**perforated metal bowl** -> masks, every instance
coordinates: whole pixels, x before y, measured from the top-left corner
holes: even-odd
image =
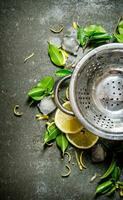
[[[123,140],[123,44],[112,43],[114,44],[110,44],[104,45],[93,50],[83,57],[77,65],[74,71],[70,80],[69,94],[70,98],[70,102],[72,107],[73,113],[65,109],[60,103],[58,95],[58,90],[63,81],[71,77],[69,76],[64,78],[59,81],[56,87],[55,92],[55,99],[56,103],[60,109],[64,112],[68,114],[75,115],[86,128],[95,134],[101,137],[113,140]]]

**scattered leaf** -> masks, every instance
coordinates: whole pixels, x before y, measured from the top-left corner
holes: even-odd
[[[62,77],[72,74],[72,71],[67,69],[62,69],[55,72],[56,77],[57,76]]]
[[[47,130],[44,135],[44,144],[45,144],[57,138],[56,137],[56,136],[61,133],[59,129],[56,127],[55,123],[53,123],[47,127]]]
[[[50,43],[48,43],[48,52],[51,60],[55,65],[60,66],[64,66],[66,61],[65,56],[63,54],[62,50],[60,49],[56,46]]]
[[[77,37],[79,44],[83,47],[87,42],[88,38],[85,33],[84,29],[82,27],[78,27],[77,30]]]
[[[108,40],[112,39],[112,36],[106,33],[104,34],[96,34],[92,36],[91,36],[90,40],[102,40],[100,41]]]
[[[53,77],[49,76],[45,76],[37,85],[37,87],[42,88],[45,92],[49,92],[48,93],[52,91],[54,85],[54,81]]]
[[[95,34],[102,34],[106,33],[106,31],[102,26],[96,25],[90,25],[86,27],[85,26],[84,30],[87,36],[89,37]]]
[[[44,98],[42,97],[46,96],[44,94],[45,90],[43,88],[35,87],[36,88],[32,88],[28,93],[28,96],[37,101],[38,101],[42,99]]]
[[[36,87],[32,88],[28,93],[28,96],[32,98],[33,100],[38,101],[42,100],[45,96],[50,95],[53,89],[54,84],[54,80],[53,77],[49,76],[44,77],[39,83],[38,83]]]
[[[118,28],[119,34],[123,34],[123,21],[122,19],[119,23]]]
[[[119,34],[115,33],[114,36],[117,41],[117,42],[122,43],[123,43],[123,34]]]
[[[61,150],[64,156],[64,153],[68,146],[68,141],[63,133],[62,133],[56,137],[56,142],[58,146]]]

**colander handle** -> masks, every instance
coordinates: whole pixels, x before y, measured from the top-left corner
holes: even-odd
[[[59,89],[63,82],[66,81],[66,80],[71,78],[71,75],[67,75],[69,76],[66,76],[60,79],[56,85],[55,90],[55,102],[59,109],[65,113],[69,115],[75,116],[73,115],[75,114],[71,111],[70,111],[63,107],[61,103],[60,104],[59,93]]]

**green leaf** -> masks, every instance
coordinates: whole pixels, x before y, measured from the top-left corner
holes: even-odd
[[[37,101],[41,100],[44,96],[44,92],[45,90],[44,89],[35,87],[36,88],[31,89],[28,93],[28,96]]]
[[[61,150],[64,156],[64,153],[68,146],[68,141],[63,133],[62,133],[56,137],[56,143]]]
[[[102,175],[104,176],[101,176],[101,179],[105,179],[106,178],[110,175],[111,175],[116,165],[116,162],[113,158],[112,161],[106,172]]]
[[[123,20],[121,20],[118,25],[118,28],[119,34],[123,34]]]
[[[53,89],[54,85],[54,81],[53,77],[49,76],[44,77],[41,81],[40,79],[40,81],[37,85],[37,86],[33,88],[28,92],[28,96],[32,98],[33,100],[37,101],[42,100],[45,96],[50,95]]]
[[[66,61],[66,59],[61,49],[60,49],[56,46],[50,43],[48,43],[48,53],[52,62],[56,65],[59,66],[64,66]]]
[[[51,92],[53,88],[54,84],[54,80],[53,77],[49,76],[47,76],[43,78],[37,85],[38,88],[42,88],[44,91]]]
[[[120,172],[121,172],[119,167],[117,166],[116,165],[112,173],[112,177],[116,182],[118,180],[120,176]]]
[[[122,43],[123,43],[123,34],[116,34],[115,32],[114,36],[117,41],[117,42]]]
[[[89,38],[91,39],[89,40],[104,40],[102,41],[106,40],[110,40],[112,37],[112,36],[106,33],[107,34],[95,34]]]
[[[67,69],[62,69],[55,72],[56,77],[57,76],[62,77],[72,74],[72,71]]]
[[[82,47],[86,44],[88,38],[86,36],[84,29],[82,27],[78,27],[77,30],[77,40],[79,41],[79,45],[80,43]]]
[[[84,30],[87,36],[89,37],[95,34],[95,33],[102,34],[106,33],[106,31],[102,26],[96,25],[92,25],[85,27]]]
[[[44,139],[44,144],[45,144],[51,141],[52,140],[54,140],[59,133],[60,135],[61,131],[56,127],[55,123],[50,123],[52,124],[47,127],[47,131],[45,132]]]

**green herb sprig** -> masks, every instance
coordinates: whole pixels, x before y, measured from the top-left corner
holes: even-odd
[[[52,94],[54,85],[54,78],[50,76],[46,76],[41,80],[40,80],[38,84],[28,92],[28,96],[34,100],[35,101],[39,101],[43,99],[44,97]]]
[[[114,34],[115,41],[120,42],[118,43],[123,43],[123,18],[122,16],[119,20],[118,24],[116,28],[116,30]]]
[[[44,145],[48,144],[49,142],[57,140],[56,141],[56,143],[60,150],[61,150],[62,154],[63,157],[66,149],[67,149],[68,145],[68,141],[65,135],[66,134],[64,134],[59,130],[55,124],[55,122],[51,122],[53,123],[48,123],[47,129],[44,135]]]
[[[101,178],[100,182],[96,188],[96,192],[95,193],[96,197],[98,195],[102,195],[106,194],[108,196],[113,195],[117,189],[120,193],[120,191],[123,187],[123,182],[119,180],[120,178],[121,170],[119,166],[117,164],[116,160],[113,158],[111,163],[107,170],[106,171]]]
[[[90,25],[84,28],[82,27],[78,27],[77,30],[77,38],[79,42],[82,47],[87,47],[89,45],[94,46],[98,46],[102,44],[106,43],[112,39],[112,35],[108,34],[105,29],[101,26],[97,25]]]

